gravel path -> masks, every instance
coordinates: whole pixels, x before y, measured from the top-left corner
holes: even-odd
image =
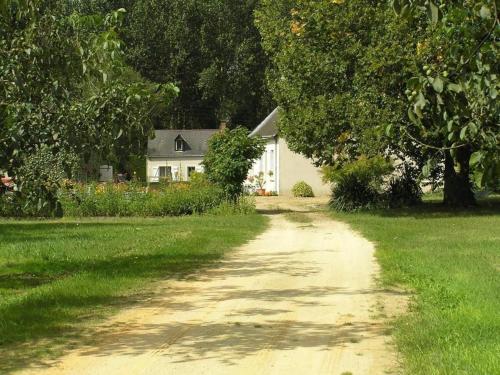
[[[346,225],[334,221],[319,212],[308,213],[311,223],[292,222],[274,209],[268,230],[253,241],[234,252],[219,265],[190,280],[162,282],[153,298],[137,307],[123,311],[98,328],[96,346],[76,349],[48,367],[25,370],[24,374],[118,375],[127,374],[232,374],[287,374],[367,374],[371,375],[391,373],[396,367],[396,360],[380,313],[381,303],[389,298],[376,289],[374,279],[378,272],[372,244],[350,230]]]

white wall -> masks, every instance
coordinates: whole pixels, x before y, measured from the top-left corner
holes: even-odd
[[[278,180],[279,172],[278,157],[279,151],[277,142],[274,138],[266,139],[265,150],[260,159],[256,160],[253,166],[249,172],[249,177],[253,177],[258,176],[260,172],[264,172],[265,184],[265,190],[269,192],[279,192],[279,178]],[[255,181],[252,187],[257,188]],[[273,175],[269,175],[271,171]],[[247,185],[249,185],[247,180]]]
[[[175,176],[177,171],[181,181],[188,181],[188,167],[195,167],[198,172],[203,171],[203,167],[201,163],[203,159],[199,158],[191,158],[171,160],[153,158],[155,159],[147,159],[147,176],[148,182],[159,182],[159,174],[158,170],[160,166],[172,167],[172,175]]]
[[[279,175],[280,187],[279,191],[280,195],[292,195],[291,191],[293,187],[297,182],[304,181],[312,187],[313,191],[316,196],[325,196],[331,194],[331,188],[330,184],[325,184],[322,179],[321,168],[315,167],[311,160],[301,155],[290,150],[285,140],[281,138],[279,140],[279,160],[280,168]]]

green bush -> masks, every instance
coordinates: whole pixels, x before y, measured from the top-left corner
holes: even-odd
[[[293,186],[292,191],[294,197],[314,197],[314,193],[311,186],[306,183],[307,182],[301,181],[300,181]]]
[[[401,175],[393,177],[389,182],[386,192],[386,196],[387,204],[392,208],[405,207],[414,206],[422,202],[422,197],[423,193],[418,181],[419,181],[418,176],[419,172],[410,170],[406,168],[402,171]]]
[[[383,204],[385,198],[382,186],[384,177],[388,175],[393,170],[390,164],[381,157],[368,158],[361,157],[357,160],[345,165],[340,169],[329,169],[325,171],[325,178],[330,180],[335,183],[332,192],[332,198],[330,202],[331,208],[338,211],[354,211],[362,209],[367,209],[379,206]]]
[[[209,214],[225,216],[223,215],[244,215],[256,213],[255,200],[253,197],[244,196],[239,198],[236,202],[232,201],[228,201],[224,202],[219,206],[208,211]]]
[[[263,140],[259,137],[249,137],[249,130],[239,127],[232,130],[227,130],[214,134],[210,139],[208,143],[208,150],[204,157],[203,163],[207,179],[221,188],[229,198],[235,201],[239,196],[243,194],[243,185],[253,164],[254,160],[260,157],[264,151],[264,145]]]
[[[23,202],[21,209],[26,216],[61,216],[62,214],[60,205],[57,198],[57,194],[64,180],[70,176],[76,169],[78,161],[77,157],[73,154],[62,151],[55,155],[48,147],[42,146],[33,153],[24,158],[22,166],[18,169],[16,175],[19,192],[17,195],[17,203]]]
[[[172,184],[168,186],[161,186],[154,190],[130,182],[129,184],[94,184],[82,185],[78,184],[67,188],[61,191],[59,197],[65,216],[85,216],[178,216],[204,213],[217,208],[224,204],[226,200],[224,192],[219,188],[212,185],[207,185],[203,187],[193,187],[186,183],[182,184]]]

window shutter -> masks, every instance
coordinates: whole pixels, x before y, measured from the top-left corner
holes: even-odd
[[[155,167],[153,167],[152,170],[152,176],[149,176],[150,181],[153,182],[158,182],[159,180],[159,168]]]
[[[179,181],[180,179],[179,172],[179,168],[177,166],[173,166],[172,169],[172,180],[175,181]]]

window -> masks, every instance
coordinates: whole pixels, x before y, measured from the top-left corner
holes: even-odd
[[[191,176],[193,172],[194,173],[196,170],[196,168],[194,166],[191,166],[187,167],[187,172],[188,180]]]
[[[171,167],[169,166],[160,166],[158,170],[159,172],[159,177],[162,178],[172,179],[172,174]]]
[[[175,141],[175,151],[184,151],[184,142],[182,138],[177,138]]]

